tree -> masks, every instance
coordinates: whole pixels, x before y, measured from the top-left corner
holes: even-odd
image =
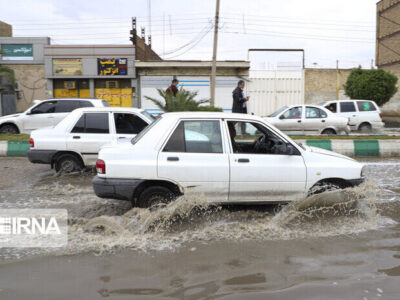
[[[159,100],[151,97],[145,96],[145,98],[151,101],[162,110],[165,112],[192,111],[222,111],[222,109],[217,107],[203,106],[199,106],[202,104],[209,103],[210,101],[209,99],[205,99],[197,101],[194,98],[198,95],[198,91],[191,91],[185,90],[181,87],[174,97],[173,93],[168,94],[163,89],[157,89],[158,94],[165,100],[163,101]]]
[[[398,79],[395,75],[382,69],[363,70],[361,67],[352,70],[344,87],[347,96],[353,99],[373,100],[380,106],[388,102],[397,91],[397,87],[396,86]]]

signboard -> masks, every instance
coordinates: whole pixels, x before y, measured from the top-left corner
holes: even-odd
[[[98,61],[98,75],[107,76],[123,75],[127,75],[127,58],[121,58],[103,59],[99,58]]]
[[[33,60],[33,48],[32,44],[4,44],[1,46],[1,50],[2,60]]]
[[[72,59],[59,58],[61,59],[54,59],[52,60],[53,64],[53,75],[58,76],[77,76],[82,75],[82,60],[80,59],[70,58]]]

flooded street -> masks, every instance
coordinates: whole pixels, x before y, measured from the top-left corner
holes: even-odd
[[[282,206],[238,207],[214,207],[203,202],[201,195],[188,195],[160,210],[132,208],[129,202],[99,199],[94,195],[91,183],[92,173],[58,176],[47,166],[30,164],[25,158],[0,158],[0,208],[63,208],[69,210],[68,247],[60,249],[12,248],[0,248],[0,299],[148,299],[152,298],[171,299],[400,299],[400,159],[366,160],[368,181],[359,187],[346,192],[353,201],[351,205],[311,206],[307,202]]]

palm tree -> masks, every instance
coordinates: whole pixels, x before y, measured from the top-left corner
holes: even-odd
[[[163,89],[157,89],[158,94],[165,100],[163,101],[159,100],[151,97],[145,96],[145,98],[151,101],[162,110],[165,112],[190,111],[222,111],[221,108],[206,106],[199,106],[202,104],[211,102],[209,99],[203,99],[196,102],[195,97],[198,95],[198,91],[191,91],[185,90],[181,87],[174,97],[173,93],[168,94]]]

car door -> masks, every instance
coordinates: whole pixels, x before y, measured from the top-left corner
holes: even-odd
[[[279,121],[275,124],[280,130],[291,133],[298,133],[303,131],[302,120],[303,111],[303,107],[301,106],[297,106],[289,109],[283,112],[279,117]]]
[[[56,102],[55,111],[53,115],[53,119],[54,125],[56,125],[66,117],[69,113],[78,108],[80,108],[79,101],[75,100],[60,100]]]
[[[72,129],[67,135],[67,149],[81,154],[86,165],[94,165],[99,151],[104,144],[111,142],[112,138],[110,131],[110,117],[111,113],[105,112],[86,112],[81,115],[72,128]]]
[[[30,132],[37,129],[45,127],[54,126],[54,118],[57,101],[51,100],[53,101],[44,101],[34,107],[28,112],[24,116],[22,121],[24,132]]]
[[[358,113],[356,109],[356,105],[355,105],[354,101],[341,101],[340,103],[339,101],[340,112],[340,116],[346,117],[350,122],[350,126],[352,130],[356,130],[358,126],[359,120]]]
[[[316,107],[310,106],[306,106],[305,109],[305,117],[303,120],[303,129],[305,133],[305,134],[312,133],[317,133],[322,129],[326,127],[326,123],[327,115],[324,111]]]
[[[218,202],[226,202],[228,198],[229,178],[229,163],[228,154],[224,152],[223,137],[220,120],[203,120],[181,120],[177,125],[158,155],[158,177],[162,179],[170,180],[178,184],[184,188],[185,194],[190,193],[195,193],[209,201]]]
[[[286,201],[295,201],[303,198],[305,194],[306,180],[306,166],[299,150],[294,146],[289,143],[289,148],[287,142],[263,124],[256,122],[247,122],[231,120],[226,121],[230,134],[231,150],[229,155],[230,167],[230,177],[229,202],[263,202]],[[246,131],[255,133],[244,136],[240,136],[236,135],[236,128],[243,126],[243,122],[247,128],[254,128],[255,129]],[[285,147],[288,149],[292,148],[293,152],[288,155],[289,151],[278,151]],[[266,143],[261,143],[259,149],[257,143],[262,141],[263,135]]]
[[[119,113],[113,112],[113,120],[115,128],[115,137],[120,140],[125,139],[131,139],[144,129],[148,125],[148,121],[146,121],[136,114],[135,113],[121,112],[117,112]]]

